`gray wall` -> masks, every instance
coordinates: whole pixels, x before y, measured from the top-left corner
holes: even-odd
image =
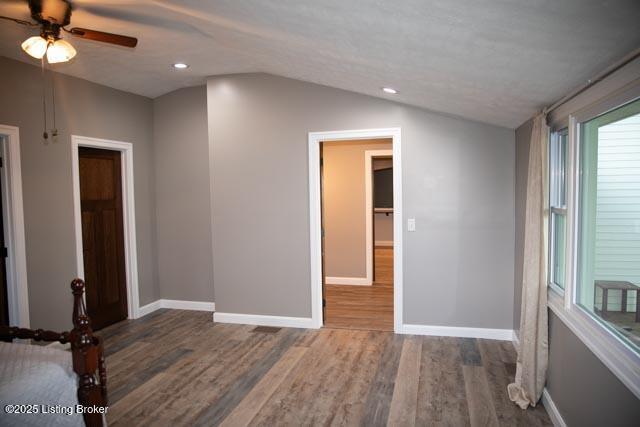
[[[167,299],[213,302],[213,281],[211,233],[210,188],[208,150],[206,93],[205,85],[175,91],[155,99],[153,103],[154,121],[153,137],[154,145],[157,228],[158,277],[161,297]]]
[[[130,142],[134,145],[135,195],[140,301],[143,305],[159,298],[155,250],[155,205],[154,196],[152,135],[153,107],[150,99],[105,87],[80,79],[55,73],[57,127],[60,132],[57,142],[44,145],[42,138],[42,87],[41,72],[38,67],[0,57],[0,91],[3,100],[0,104],[0,123],[20,127],[20,135],[29,295],[31,326],[62,330],[71,327],[71,298],[69,283],[76,274],[76,257],[73,215],[70,134]]]
[[[550,351],[548,376],[546,388],[568,426],[630,426],[637,425],[640,418],[640,406],[638,400],[632,392],[612,374],[606,366],[557,318],[550,309],[549,314],[550,327],[549,344]]]
[[[412,324],[460,326],[511,329],[513,324],[514,232],[514,131],[507,129],[437,114],[387,101],[308,83],[262,74],[247,74],[209,78],[208,85],[209,136],[212,167],[212,205],[214,278],[216,289],[216,309],[221,312],[310,317],[308,162],[307,134],[311,131],[392,127],[402,127],[403,194],[404,222],[409,217],[416,217],[417,232],[404,232],[404,322]]]

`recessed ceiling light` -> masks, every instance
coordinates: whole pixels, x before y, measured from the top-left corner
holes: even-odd
[[[397,94],[397,90],[394,89],[390,87],[383,87],[382,90],[387,93],[392,94]]]
[[[189,67],[189,65],[184,63],[174,63],[173,66],[174,68],[179,69],[185,69]]]

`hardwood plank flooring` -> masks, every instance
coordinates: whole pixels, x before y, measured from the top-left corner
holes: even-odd
[[[484,368],[479,366],[469,365],[464,365],[462,369],[465,383],[467,400],[469,405],[469,412],[471,425],[494,426],[498,426],[498,420],[489,387]]]
[[[376,247],[374,251],[375,261],[375,282],[370,286],[340,285],[325,285],[325,298],[326,302],[324,323],[325,327],[355,329],[387,331],[393,331],[393,248],[382,248]]]
[[[304,347],[291,347],[277,363],[273,367],[243,399],[224,420],[220,425],[225,427],[242,426],[248,425],[271,396],[289,373],[296,365],[308,349]]]
[[[388,420],[389,425],[416,426],[417,398],[418,394],[419,376],[421,356],[421,343],[419,338],[411,337],[404,340],[402,352],[400,359]]]
[[[505,386],[513,380],[515,356],[511,343],[500,341],[396,335],[388,332],[323,328],[319,330],[287,329],[263,330],[247,325],[213,324],[210,313],[164,309],[151,317],[115,324],[99,332],[105,339],[110,407],[106,418],[112,426],[270,425],[293,426],[308,425],[365,426],[406,425],[464,426],[469,425],[517,425],[550,426],[551,422],[542,405],[524,411],[508,400]]]
[[[387,339],[384,350],[379,358],[377,369],[370,386],[365,406],[362,425],[369,426],[384,426],[387,422],[391,403],[393,396],[402,346],[404,341],[404,337],[399,335],[394,335],[391,339]]]
[[[462,370],[463,362],[460,349],[459,339],[446,337],[425,337],[422,341],[421,363],[420,378],[417,401],[417,425],[430,426],[465,426],[470,424],[470,419],[464,379]]]

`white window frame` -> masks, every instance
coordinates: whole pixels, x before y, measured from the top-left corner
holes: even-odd
[[[553,215],[563,215],[565,219],[565,244],[568,237],[567,219],[568,189],[568,167],[569,163],[568,158],[569,153],[568,148],[568,126],[560,126],[558,130],[551,131],[549,142],[550,146],[548,152],[549,177],[548,181],[549,185],[549,213],[548,218],[549,222],[548,243],[548,252],[549,256],[548,269],[548,286],[555,292],[561,295],[564,295],[564,289],[556,283],[556,278],[554,277],[555,241],[555,221],[553,221]],[[558,197],[553,191],[557,186],[557,175],[553,173],[557,170],[557,158],[551,148],[563,133],[567,135],[567,153],[565,159],[565,164],[563,172],[564,176],[564,184],[565,204],[562,206],[558,206]],[[565,261],[565,270],[567,265]]]
[[[566,119],[552,126],[559,130],[564,124],[568,125],[568,138],[566,174],[566,184],[567,222],[565,287],[563,295],[554,289],[548,292],[548,306],[553,312],[617,377],[625,385],[633,392],[636,397],[640,398],[640,355],[625,341],[611,330],[592,313],[577,304],[576,282],[578,275],[578,238],[579,176],[580,170],[579,157],[580,126],[587,121],[634,101],[640,99],[640,78],[632,84],[602,100],[572,114]]]

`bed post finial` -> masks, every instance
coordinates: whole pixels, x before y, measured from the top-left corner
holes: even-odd
[[[90,329],[89,321],[84,302],[83,296],[85,285],[83,279],[75,278],[71,283],[71,287],[74,298],[73,307],[73,316],[72,320],[74,328],[84,330],[88,326]]]
[[[102,341],[97,337],[93,336],[89,318],[85,306],[83,296],[85,285],[82,279],[76,278],[71,283],[71,287],[74,298],[73,316],[72,320],[74,327],[70,335],[74,371],[79,375],[78,398],[79,403],[84,406],[106,406],[106,375],[104,371],[104,361],[102,351]],[[84,413],[83,417],[86,425],[91,427],[103,425],[101,415],[94,413]],[[102,388],[97,380],[103,381],[103,376],[105,381]],[[98,372],[100,377],[96,378]]]

